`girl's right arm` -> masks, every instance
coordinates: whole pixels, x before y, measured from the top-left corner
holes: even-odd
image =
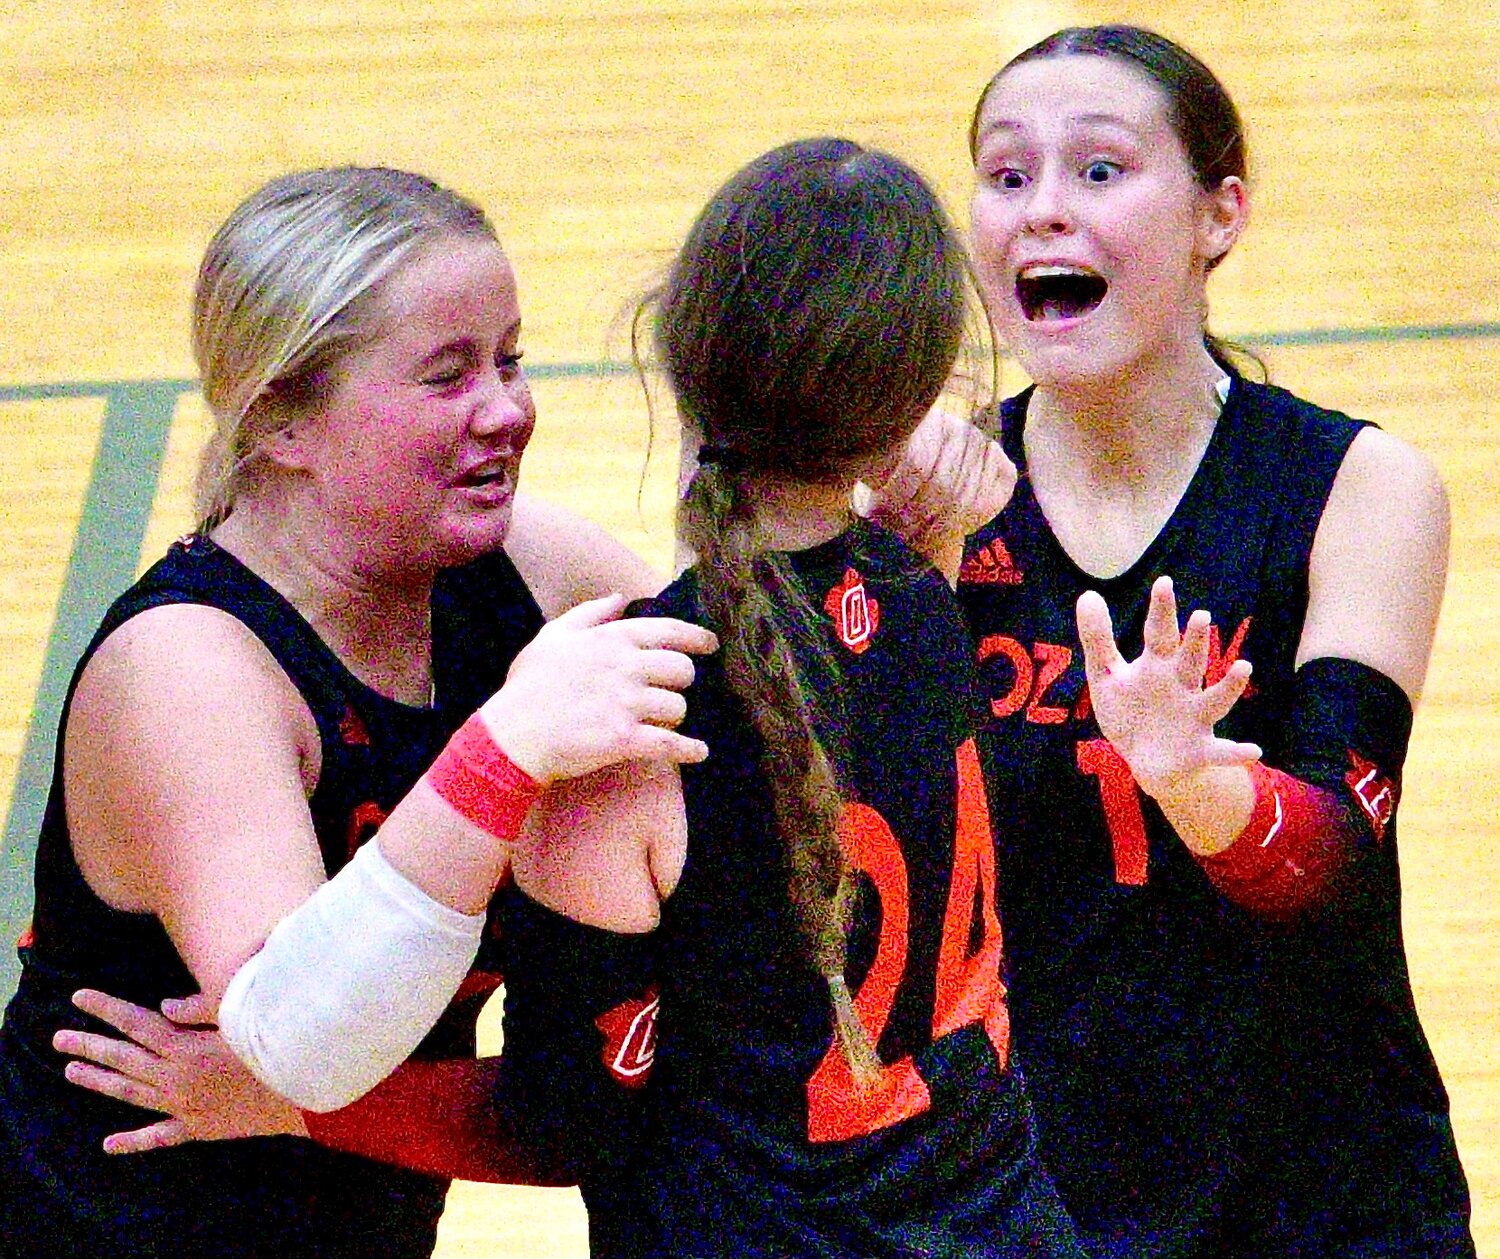
[[[205,994],[232,998],[220,1014],[226,1038],[268,1086],[309,1109],[332,1110],[359,1097],[407,1056],[443,1008],[472,961],[485,905],[508,860],[507,836],[490,833],[492,812],[472,788],[503,762],[542,783],[636,756],[671,761],[701,759],[707,750],[670,730],[683,716],[682,690],[692,679],[687,651],[713,650],[714,638],[702,628],[664,619],[617,621],[622,599],[585,604],[551,623],[515,661],[506,684],[471,723],[468,735],[494,747],[488,763],[465,764],[437,790],[430,774],[393,810],[373,844],[326,884],[305,797],[316,774],[316,734],[304,704],[264,648],[233,617],[198,607],[153,609],[119,630],[92,660],[76,695],[64,774],[80,863],[95,890],[117,908],[158,914]]]

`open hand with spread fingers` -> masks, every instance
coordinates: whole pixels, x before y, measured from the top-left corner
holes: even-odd
[[[111,1134],[102,1142],[106,1153],[136,1153],[179,1145],[195,1140],[214,1140],[267,1135],[308,1135],[298,1107],[266,1088],[233,1053],[214,1026],[215,1011],[202,997],[164,1004],[172,1018],[97,991],[81,989],[73,998],[75,1006],[117,1029],[126,1039],[68,1029],[54,1033],[53,1047],[76,1058],[65,1069],[70,1083],[168,1117],[139,1129]]]
[[[1231,710],[1247,687],[1252,669],[1248,661],[1235,661],[1217,683],[1204,686],[1209,657],[1210,617],[1205,610],[1194,611],[1180,633],[1172,579],[1163,575],[1153,585],[1145,623],[1143,651],[1136,660],[1126,660],[1118,650],[1107,602],[1095,591],[1086,591],[1077,602],[1077,621],[1089,689],[1100,730],[1128,764],[1143,792],[1159,800],[1190,787],[1193,777],[1207,768],[1248,764],[1261,758],[1259,746],[1216,737],[1212,727]]]

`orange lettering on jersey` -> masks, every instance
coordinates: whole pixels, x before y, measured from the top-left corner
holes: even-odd
[[[859,654],[867,650],[871,640],[879,626],[879,602],[867,597],[862,577],[851,567],[846,572],[842,582],[827,593],[824,606],[826,612],[833,620],[839,640],[853,653]]]
[[[1016,565],[1003,539],[997,537],[963,559],[958,580],[962,584],[996,584],[1014,586],[1022,584],[1023,574]]]
[[[909,887],[902,849],[884,818],[873,808],[849,802],[839,818],[839,838],[850,865],[872,879],[880,904],[880,926],[875,959],[853,1000],[855,1008],[872,1044],[877,1044],[886,1027],[907,962],[909,919]],[[817,1142],[845,1140],[881,1129],[928,1110],[931,1103],[929,1090],[909,1056],[881,1067],[873,1080],[857,1082],[847,1059],[835,1042],[807,1082],[809,1141]]]
[[[373,801],[367,801],[360,804],[351,812],[346,829],[346,856],[351,859],[360,847],[376,833],[388,814]]]
[[[1030,693],[1034,676],[1034,666],[1030,655],[1022,644],[1012,638],[1002,635],[990,635],[982,639],[978,647],[977,659],[980,666],[1002,655],[1009,659],[1014,669],[1014,676],[1011,687],[1005,695],[992,698],[989,703],[994,718],[1005,718],[1020,710]]]
[[[339,724],[340,735],[344,744],[350,746],[371,746],[371,738],[367,726],[352,705],[347,705]]]
[[[1035,658],[1040,667],[1033,695],[1027,707],[1026,721],[1041,724],[1061,724],[1068,719],[1068,708],[1043,704],[1047,692],[1066,671],[1072,660],[1073,650],[1067,646],[1038,642],[1033,647]]]
[[[601,1059],[617,1083],[627,1088],[639,1088],[646,1082],[654,1061],[659,995],[654,985],[643,997],[627,999],[595,1019],[596,1025],[605,1037]]]
[[[1352,767],[1345,776],[1345,781],[1368,817],[1378,842],[1383,842],[1387,827],[1394,813],[1398,792],[1391,779],[1381,774],[1377,764],[1361,756],[1352,749],[1346,749]]]
[[[29,923],[17,940],[16,945],[17,949],[27,949],[33,947],[35,943],[35,936],[33,925]]]
[[[1127,763],[1108,740],[1100,738],[1077,743],[1075,752],[1078,768],[1084,774],[1097,777],[1100,784],[1102,806],[1111,843],[1116,884],[1139,887],[1147,882],[1149,848],[1139,790]]]
[[[1002,1068],[1008,1063],[1010,1028],[1005,988],[1001,980],[1002,936],[996,905],[995,844],[975,742],[972,737],[957,749],[958,788],[954,861],[938,961],[933,1031],[934,1039],[981,1020]],[[978,948],[971,952],[976,895],[980,912],[981,936]]]
[[[1240,659],[1245,640],[1254,618],[1245,617],[1232,637],[1227,650],[1223,649],[1221,633],[1217,624],[1211,624],[1209,632],[1209,658],[1204,679],[1205,687],[1213,686],[1224,678],[1230,666]],[[1254,693],[1254,683],[1247,685],[1244,695],[1248,697]]]
[[[1091,718],[1093,713],[1090,689],[1085,681],[1072,715],[1075,722],[1082,722]]]

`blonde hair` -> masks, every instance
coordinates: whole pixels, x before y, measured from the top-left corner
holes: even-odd
[[[193,306],[193,350],[215,427],[201,457],[196,484],[196,512],[205,532],[226,518],[270,437],[326,401],[342,362],[381,331],[374,315],[386,281],[417,251],[436,240],[456,236],[496,239],[493,227],[478,206],[422,176],[398,170],[351,166],[295,172],[270,181],[241,203],[213,235],[199,270]]]

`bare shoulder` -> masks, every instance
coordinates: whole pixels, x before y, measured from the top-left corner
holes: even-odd
[[[1355,659],[1393,678],[1414,701],[1419,697],[1427,668],[1446,579],[1450,525],[1448,498],[1439,473],[1429,457],[1409,444],[1378,429],[1367,428],[1355,438],[1339,470],[1316,534],[1310,563],[1308,615],[1298,653],[1299,663],[1322,655]]]
[[[223,983],[275,923],[322,881],[322,864],[306,800],[318,770],[317,730],[305,702],[269,652],[242,623],[218,609],[186,604],[153,608],[133,618],[105,639],[85,669],[74,697],[61,750],[70,835],[80,868],[94,891],[115,908],[159,916],[188,965],[206,988]]]
[[[1368,426],[1355,437],[1337,474],[1328,509],[1338,512],[1362,511],[1378,507],[1381,515],[1387,515],[1394,506],[1416,514],[1418,523],[1445,524],[1448,516],[1447,493],[1435,464],[1422,450],[1380,429]]]
[[[197,604],[172,604],[145,610],[106,637],[85,668],[74,699],[70,735],[75,724],[86,729],[148,730],[171,740],[192,738],[195,732],[210,733],[219,722],[210,719],[206,727],[196,723],[217,713],[238,724],[251,719],[260,727],[284,717],[288,735],[310,715],[292,683],[259,639],[238,619],[219,609]]]
[[[1363,429],[1351,445],[1338,472],[1317,531],[1312,559],[1314,580],[1340,569],[1354,569],[1370,577],[1410,577],[1437,564],[1445,571],[1450,520],[1447,493],[1435,465],[1421,450],[1379,429]]]
[[[584,601],[617,592],[629,598],[649,597],[664,587],[665,576],[598,525],[576,513],[530,494],[518,494],[505,548],[549,619]]]

